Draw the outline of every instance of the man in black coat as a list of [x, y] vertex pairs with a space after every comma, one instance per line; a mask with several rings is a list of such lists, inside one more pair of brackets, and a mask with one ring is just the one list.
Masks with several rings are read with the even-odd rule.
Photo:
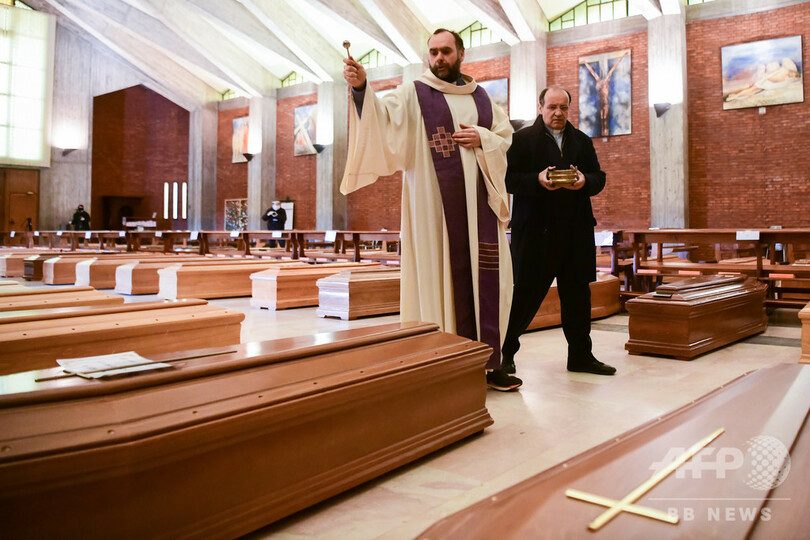
[[77, 208], [72, 217], [71, 222], [73, 226], [74, 230], [82, 231], [86, 231], [90, 230], [90, 215], [85, 211], [84, 207], [81, 203]]
[[[595, 220], [590, 199], [604, 189], [606, 176], [600, 167], [591, 139], [567, 121], [571, 95], [562, 87], [548, 87], [541, 92], [539, 98], [539, 114], [534, 125], [514, 133], [512, 145], [508, 152], [507, 190], [514, 195], [511, 228], [511, 247], [514, 277], [514, 292], [509, 324], [503, 347], [503, 369], [515, 373], [514, 356], [520, 347], [519, 338], [533, 319], [555, 278], [560, 299], [562, 326], [568, 345], [568, 370], [608, 375], [615, 374], [615, 368], [599, 362], [593, 355], [590, 334], [590, 316], [591, 304], [589, 283], [596, 280], [596, 267], [594, 233]], [[575, 183], [566, 185], [554, 185], [547, 176], [550, 170], [570, 169], [573, 165], [577, 168]]]
[[[263, 220], [267, 221], [267, 229], [273, 231], [280, 231], [284, 230], [286, 219], [286, 211], [281, 206], [279, 201], [276, 200], [272, 202], [271, 208], [266, 211], [262, 217]], [[276, 241], [271, 239], [268, 243], [269, 247], [276, 247]], [[285, 240], [278, 240], [278, 245], [281, 247], [285, 247]]]

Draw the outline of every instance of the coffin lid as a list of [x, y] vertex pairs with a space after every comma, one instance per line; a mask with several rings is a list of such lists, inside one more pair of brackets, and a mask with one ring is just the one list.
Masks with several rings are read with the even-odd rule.
[[711, 275], [707, 276], [698, 276], [658, 286], [656, 291], [642, 295], [638, 299], [661, 301], [674, 301], [695, 302], [706, 301], [721, 296], [726, 296], [732, 294], [737, 294], [747, 291], [765, 289], [764, 285], [752, 278], [737, 275], [733, 276]]

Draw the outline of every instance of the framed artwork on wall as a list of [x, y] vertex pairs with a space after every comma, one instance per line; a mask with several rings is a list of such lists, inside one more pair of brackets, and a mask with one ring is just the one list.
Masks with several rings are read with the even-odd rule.
[[316, 133], [316, 126], [317, 104], [312, 104], [294, 108], [294, 156], [317, 154], [317, 152], [314, 146]]
[[723, 110], [776, 105], [790, 103], [803, 102], [802, 51], [801, 35], [792, 36], [726, 46], [721, 48], [723, 103]]
[[248, 162], [243, 153], [247, 152], [249, 124], [249, 117], [233, 118], [232, 151], [232, 163]]
[[226, 199], [224, 202], [224, 230], [229, 231], [242, 230], [246, 230], [247, 226], [247, 199]]
[[495, 103], [508, 115], [508, 78], [502, 78], [500, 79], [496, 79], [476, 82], [479, 86], [483, 87]]
[[618, 51], [580, 57], [579, 62], [579, 129], [591, 137], [603, 137], [631, 134], [631, 107], [632, 103], [631, 82], [631, 51], [626, 49]]

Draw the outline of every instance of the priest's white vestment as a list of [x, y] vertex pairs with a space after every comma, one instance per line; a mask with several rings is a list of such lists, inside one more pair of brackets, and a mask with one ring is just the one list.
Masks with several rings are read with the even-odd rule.
[[[373, 183], [380, 177], [403, 171], [401, 223], [401, 320], [435, 322], [445, 331], [455, 333], [456, 327], [453, 298], [453, 284], [448, 247], [448, 236], [441, 195], [414, 83], [406, 83], [379, 99], [368, 84], [364, 95], [361, 115], [354, 105], [350, 104], [349, 149], [346, 168], [340, 189], [343, 195]], [[442, 81], [427, 70], [418, 80], [443, 93], [451, 112], [455, 130], [461, 123], [475, 126], [480, 136], [482, 146], [474, 149], [457, 146], [463, 167], [466, 200], [453, 203], [466, 205], [476, 318], [479, 325], [477, 190], [479, 167], [486, 187], [487, 202], [497, 218], [499, 266], [499, 323], [501, 340], [506, 332], [512, 296], [512, 271], [510, 253], [505, 231], [509, 218], [509, 207], [504, 178], [507, 166], [506, 152], [511, 143], [512, 129], [505, 112], [489, 100], [493, 110], [491, 130], [476, 126], [478, 114], [472, 95], [477, 86], [473, 78], [463, 75], [465, 84], [460, 86]]]

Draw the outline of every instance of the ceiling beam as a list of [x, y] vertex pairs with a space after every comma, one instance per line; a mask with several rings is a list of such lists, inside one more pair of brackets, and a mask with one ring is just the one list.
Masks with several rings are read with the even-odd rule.
[[629, 5], [639, 11], [647, 20], [651, 20], [662, 15], [661, 9], [658, 0], [629, 0]]
[[510, 46], [517, 44], [520, 40], [508, 17], [497, 0], [456, 0], [457, 4], [463, 9], [465, 9], [474, 15], [476, 19], [489, 29]]
[[[388, 36], [365, 10], [358, 0], [298, 0], [306, 2], [321, 12], [328, 19], [339, 19], [346, 25], [352, 28], [354, 35], [360, 34], [364, 39], [373, 43], [376, 49], [397, 64], [404, 65], [409, 63], [402, 53]], [[348, 35], [347, 39], [352, 42], [352, 36]]]
[[[150, 86], [160, 93], [188, 110], [194, 110], [216, 95], [216, 91], [172, 60], [162, 55], [158, 50], [123, 32], [119, 32], [106, 20], [92, 11], [84, 8], [79, 4], [68, 4], [69, 0], [43, 0], [43, 2], [31, 1], [31, 5], [46, 3], [60, 15], [70, 20], [82, 30], [100, 42], [145, 75], [151, 82]], [[162, 61], [155, 60], [162, 57]]]
[[254, 51], [260, 54], [253, 54], [254, 60], [263, 65], [270, 72], [280, 64], [286, 67], [286, 72], [293, 71], [303, 73], [314, 79], [321, 79], [318, 75], [298, 57], [275, 34], [268, 32], [268, 28], [240, 2], [231, 0], [185, 0], [188, 4], [193, 5], [208, 22], [217, 27], [224, 33], [233, 35], [250, 43], [251, 51], [245, 51], [246, 55]]
[[[67, 0], [67, 4], [87, 8], [106, 20], [116, 28], [116, 34], [124, 32], [150, 45], [182, 66], [191, 73], [213, 88], [220, 94], [238, 85], [197, 50], [181, 39], [160, 21], [120, 0]], [[106, 34], [112, 38], [113, 34]]]
[[414, 64], [424, 63], [426, 57], [427, 41], [431, 33], [421, 22], [417, 16], [408, 8], [404, 2], [391, 2], [387, 0], [359, 0], [364, 8], [388, 36], [409, 63]]
[[501, 7], [508, 18], [520, 41], [534, 41], [540, 38], [544, 34], [548, 32], [548, 20], [536, 0], [500, 0]]
[[160, 0], [125, 0], [130, 4], [159, 19], [189, 44], [197, 48], [211, 60], [215, 65], [232, 79], [252, 97], [270, 95], [279, 84], [278, 79], [225, 36], [214, 26], [196, 12], [191, 5], [182, 0], [175, 0], [168, 2]]
[[326, 40], [305, 18], [301, 16], [293, 6], [283, 0], [237, 0], [268, 30], [272, 33], [303, 62], [303, 66], [320, 81], [333, 81], [338, 78], [342, 78], [342, 70], [343, 66], [340, 54], [335, 47]]

